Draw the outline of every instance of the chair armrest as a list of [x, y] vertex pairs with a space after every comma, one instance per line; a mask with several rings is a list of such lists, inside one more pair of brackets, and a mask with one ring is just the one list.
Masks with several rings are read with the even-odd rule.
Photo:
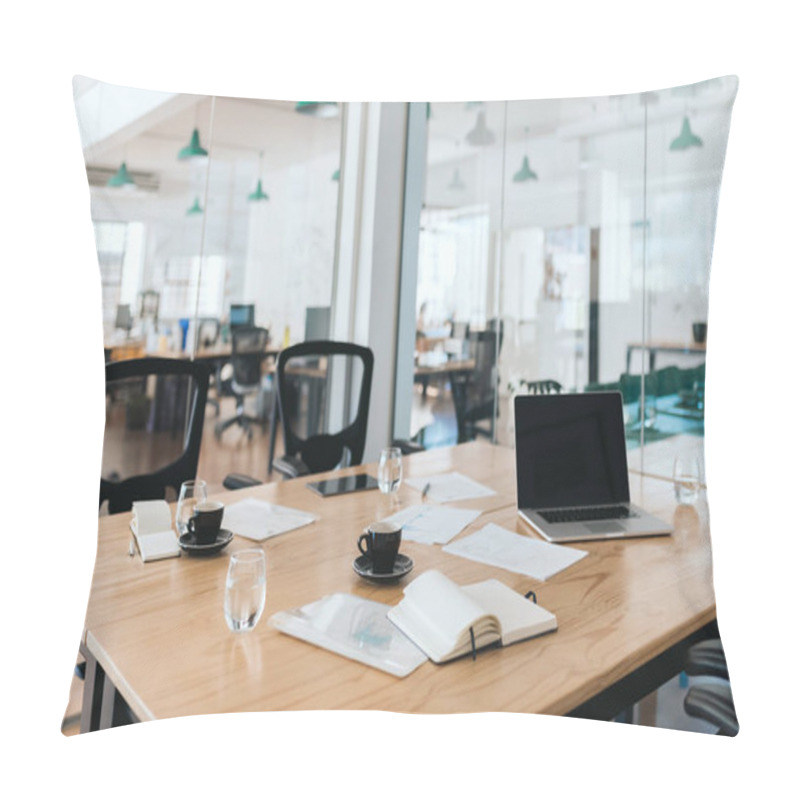
[[411, 440], [392, 440], [392, 446], [400, 449], [403, 455], [409, 455], [414, 453], [423, 452], [425, 450], [424, 446]]
[[311, 474], [309, 469], [299, 456], [291, 456], [285, 455], [276, 459], [273, 463], [273, 468], [286, 477], [293, 478]]
[[224, 488], [231, 490], [235, 490], [254, 486], [261, 485], [262, 481], [247, 475], [241, 474], [233, 473], [228, 475], [227, 475], [223, 481]]
[[729, 677], [727, 665], [720, 639], [711, 639], [699, 642], [693, 645], [688, 649], [684, 667], [684, 671], [690, 675], [708, 675], [726, 679]]
[[728, 736], [736, 736], [739, 730], [739, 726], [733, 703], [730, 684], [714, 685], [709, 684], [690, 688], [684, 700], [684, 710], [691, 716], [703, 719], [718, 727], [718, 734]]

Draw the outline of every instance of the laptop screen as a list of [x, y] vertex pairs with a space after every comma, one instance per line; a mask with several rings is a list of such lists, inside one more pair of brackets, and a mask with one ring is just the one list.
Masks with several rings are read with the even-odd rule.
[[629, 502], [629, 490], [621, 395], [617, 392], [523, 396], [515, 397], [515, 416], [518, 508], [544, 509]]

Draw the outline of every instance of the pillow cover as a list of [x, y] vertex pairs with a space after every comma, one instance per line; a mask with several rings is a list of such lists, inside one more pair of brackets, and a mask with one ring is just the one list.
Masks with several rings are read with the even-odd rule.
[[[702, 718], [716, 701], [695, 690], [684, 712], [687, 688], [676, 675], [692, 637], [716, 638], [703, 449], [709, 276], [716, 212], [736, 80], [730, 77], [645, 94], [535, 101], [358, 105], [182, 95], [140, 90], [76, 77], [76, 107], [86, 162], [101, 279], [108, 383], [102, 481], [118, 488], [142, 473], [150, 477], [135, 499], [182, 501], [180, 483], [202, 478], [206, 493], [230, 507], [241, 501], [223, 488], [227, 474], [244, 471], [263, 481], [282, 437], [275, 413], [273, 361], [281, 349], [301, 339], [350, 338], [373, 348], [377, 363], [370, 418], [386, 440], [396, 433], [408, 453], [406, 478], [423, 480], [454, 471], [483, 486], [483, 494], [450, 501], [482, 513], [461, 536], [493, 523], [522, 536], [533, 535], [516, 516], [513, 399], [520, 392], [618, 391], [623, 395], [631, 499], [671, 521], [673, 533], [658, 540], [582, 544], [586, 557], [535, 586], [520, 572], [449, 556], [407, 534], [400, 549], [416, 571], [385, 577], [356, 570], [356, 541], [366, 525], [390, 514], [372, 492], [319, 499], [300, 480], [252, 489], [264, 534], [256, 541], [222, 525], [218, 540], [200, 546], [180, 526], [186, 506], [170, 510], [183, 546], [181, 556], [147, 563], [127, 556], [132, 511], [101, 512], [98, 556], [85, 629], [86, 691], [102, 698], [81, 721], [84, 730], [140, 720], [245, 710], [372, 709], [428, 713], [523, 711], [613, 720], [641, 699], [636, 722], [708, 732], [729, 721]], [[462, 586], [495, 577], [522, 595], [531, 589], [558, 621], [557, 632], [440, 667], [425, 662], [402, 680], [340, 654], [355, 649], [392, 659], [391, 636], [367, 614], [321, 619], [311, 644], [278, 633], [270, 617], [345, 593], [393, 607], [411, 581], [427, 567], [440, 568]], [[346, 420], [343, 375], [313, 362], [293, 377], [291, 407], [280, 409], [314, 431], [336, 414]], [[266, 555], [266, 585], [257, 577], [255, 606], [231, 593], [230, 556], [252, 548]], [[171, 485], [161, 474], [190, 450], [182, 433], [201, 416], [202, 441]], [[407, 482], [394, 497], [404, 509], [428, 500]], [[274, 514], [312, 513], [315, 522], [280, 529]], [[699, 672], [718, 669], [724, 657], [695, 654]], [[376, 475], [379, 451], [367, 440], [366, 470]], [[237, 350], [242, 331], [256, 330], [250, 348]], [[367, 164], [341, 158], [362, 146]], [[118, 365], [146, 359], [136, 375]], [[366, 123], [371, 113], [382, 119], [378, 134]]]

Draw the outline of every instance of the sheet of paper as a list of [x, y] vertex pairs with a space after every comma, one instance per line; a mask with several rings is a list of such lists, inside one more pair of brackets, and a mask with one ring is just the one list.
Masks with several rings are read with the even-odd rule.
[[422, 492], [428, 487], [426, 497], [435, 502], [443, 503], [495, 495], [495, 491], [457, 472], [426, 477], [409, 479], [406, 483]]
[[143, 562], [153, 561], [176, 556], [179, 556], [181, 552], [176, 535], [171, 529], [157, 532], [137, 535], [136, 537], [138, 549], [142, 558]]
[[428, 544], [444, 544], [450, 541], [468, 525], [472, 523], [480, 514], [480, 510], [450, 508], [432, 505], [414, 505], [400, 511], [386, 519], [402, 526], [404, 540]]
[[222, 527], [239, 536], [257, 541], [261, 541], [307, 525], [315, 521], [317, 517], [306, 512], [274, 504], [253, 498], [248, 499], [226, 506], [223, 517]]
[[479, 562], [499, 567], [540, 580], [544, 581], [586, 556], [587, 552], [564, 546], [549, 543], [509, 531], [491, 522], [475, 533], [444, 547], [443, 551]]

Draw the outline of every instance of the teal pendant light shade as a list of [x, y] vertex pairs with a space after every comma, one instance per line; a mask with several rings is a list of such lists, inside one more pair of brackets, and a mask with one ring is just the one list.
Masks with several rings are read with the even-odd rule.
[[517, 171], [513, 177], [513, 182], [525, 182], [531, 180], [538, 180], [538, 175], [530, 168], [528, 156], [524, 156], [521, 168]]
[[298, 101], [295, 106], [295, 111], [304, 115], [323, 118], [330, 118], [338, 115], [338, 104], [334, 102], [306, 101]]
[[178, 158], [180, 160], [199, 158], [206, 158], [209, 152], [200, 145], [199, 132], [196, 127], [193, 131], [189, 145], [183, 148], [179, 151]]
[[680, 134], [671, 143], [669, 149], [673, 151], [686, 149], [693, 146], [702, 146], [702, 139], [694, 134], [691, 130], [689, 120], [685, 115]]
[[466, 135], [466, 139], [469, 144], [476, 146], [487, 146], [495, 142], [495, 136], [488, 128], [486, 124], [486, 113], [481, 110], [478, 114], [475, 127]]
[[129, 173], [125, 162], [123, 161], [117, 172], [107, 181], [107, 186], [112, 187], [131, 187], [135, 186], [135, 182]]
[[200, 205], [198, 196], [196, 197], [193, 205], [186, 212], [187, 216], [191, 216], [196, 215], [203, 214], [203, 209]]
[[340, 170], [338, 167], [333, 173], [331, 177], [331, 181], [338, 182], [340, 179]]
[[269, 196], [263, 191], [261, 178], [260, 180], [259, 178], [256, 189], [248, 196], [248, 200], [252, 202], [263, 201], [269, 200]]
[[448, 187], [449, 190], [454, 190], [459, 191], [467, 188], [461, 179], [459, 170], [456, 168], [452, 179]]

